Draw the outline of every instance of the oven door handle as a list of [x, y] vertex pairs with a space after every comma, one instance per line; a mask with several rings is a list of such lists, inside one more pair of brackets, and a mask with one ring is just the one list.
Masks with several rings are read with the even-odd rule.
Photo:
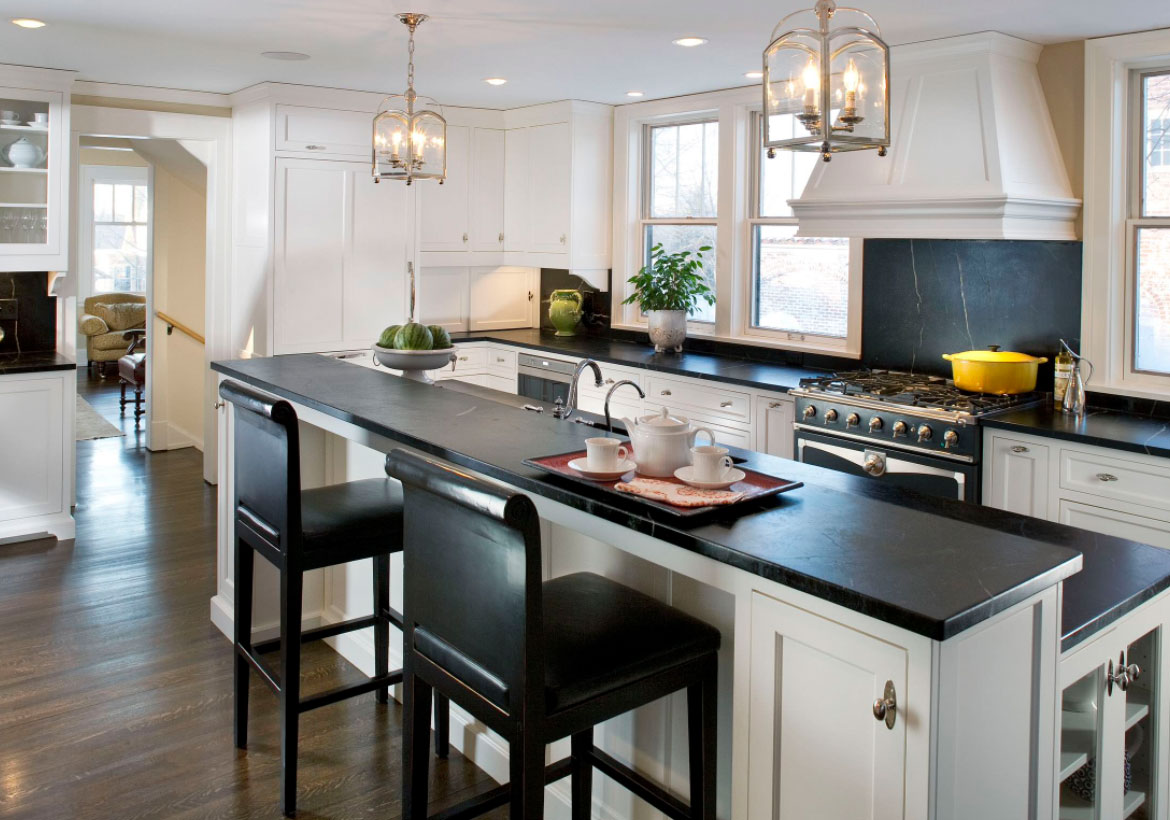
[[806, 447], [824, 451], [860, 467], [867, 473], [875, 477], [888, 474], [914, 474], [944, 477], [954, 481], [957, 486], [957, 497], [961, 500], [965, 498], [967, 477], [963, 472], [905, 461], [882, 451], [872, 450], [862, 450], [798, 438], [798, 460], [804, 462], [804, 451]]

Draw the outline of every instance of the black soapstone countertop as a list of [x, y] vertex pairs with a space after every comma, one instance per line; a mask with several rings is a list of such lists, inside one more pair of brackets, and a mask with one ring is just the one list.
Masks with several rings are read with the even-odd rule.
[[542, 496], [936, 640], [947, 639], [1077, 572], [1082, 560], [1075, 549], [1001, 527], [983, 525], [978, 507], [936, 501], [899, 492], [856, 492], [865, 484], [840, 473], [748, 451], [736, 452], [755, 470], [807, 483], [803, 488], [766, 501], [753, 513], [714, 518], [698, 524], [682, 523], [633, 499], [614, 498], [598, 490], [547, 475], [523, 464], [523, 459], [577, 450], [595, 430], [466, 393], [441, 389], [312, 353], [213, 363], [214, 370], [422, 451], [501, 480], [525, 492]]
[[1009, 411], [984, 418], [982, 422], [984, 426], [1017, 432], [1051, 437], [1098, 446], [1163, 457], [1170, 458], [1170, 420], [1149, 417], [1109, 410], [1088, 409], [1082, 419], [1057, 411], [1049, 405]]
[[16, 354], [0, 354], [0, 375], [20, 374], [77, 369], [75, 361], [54, 351], [35, 351]]

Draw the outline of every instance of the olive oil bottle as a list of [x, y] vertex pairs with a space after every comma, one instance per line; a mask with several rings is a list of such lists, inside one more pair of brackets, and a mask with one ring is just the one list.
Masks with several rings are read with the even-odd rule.
[[1061, 407], [1070, 382], [1075, 361], [1070, 351], [1062, 340], [1062, 346], [1054, 360], [1054, 406]]

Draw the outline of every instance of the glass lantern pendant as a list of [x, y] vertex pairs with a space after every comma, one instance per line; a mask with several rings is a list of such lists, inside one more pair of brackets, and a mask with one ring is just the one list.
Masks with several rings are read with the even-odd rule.
[[776, 148], [819, 152], [827, 163], [834, 152], [876, 148], [882, 157], [890, 143], [889, 106], [889, 50], [874, 19], [861, 10], [839, 7], [831, 0], [818, 0], [815, 7], [788, 15], [774, 28], [771, 41], [763, 53], [763, 141], [769, 157], [774, 157]]
[[446, 176], [446, 120], [440, 113], [427, 109], [416, 111], [416, 105], [421, 102], [441, 108], [435, 100], [417, 95], [414, 89], [414, 35], [416, 28], [428, 18], [425, 14], [406, 13], [398, 15], [398, 19], [409, 28], [407, 89], [404, 94], [387, 96], [381, 103], [373, 121], [372, 168], [375, 184], [383, 179], [404, 180], [408, 186], [416, 179], [437, 179], [441, 185]]

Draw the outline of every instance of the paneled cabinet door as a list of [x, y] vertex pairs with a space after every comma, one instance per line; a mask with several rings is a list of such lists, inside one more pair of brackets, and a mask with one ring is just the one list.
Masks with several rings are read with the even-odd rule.
[[529, 175], [530, 169], [530, 127], [507, 130], [505, 137], [504, 238], [504, 251], [522, 252], [530, 250], [532, 235], [532, 225], [530, 220], [531, 194]]
[[372, 183], [366, 163], [347, 163], [347, 192], [346, 247], [343, 275], [344, 289], [343, 312], [345, 347], [349, 349], [363, 348], [373, 344], [386, 326], [404, 321], [407, 314], [407, 283], [406, 270], [408, 235], [406, 217], [408, 188], [400, 183]]
[[1061, 523], [1170, 550], [1170, 522], [1106, 507], [1086, 504], [1062, 498], [1059, 502], [1058, 519]]
[[794, 401], [790, 398], [765, 397], [761, 396], [757, 400], [756, 424], [757, 438], [756, 449], [770, 455], [792, 459], [794, 452]]
[[486, 330], [525, 327], [531, 326], [532, 303], [535, 298], [532, 281], [534, 269], [517, 267], [501, 267], [497, 268], [472, 268], [470, 275], [470, 330]]
[[992, 434], [987, 445], [990, 472], [986, 477], [983, 504], [996, 508], [1040, 518], [1049, 518], [1049, 447], [1033, 442]]
[[472, 176], [470, 196], [470, 249], [474, 251], [500, 251], [504, 246], [505, 133], [502, 129], [476, 128], [472, 136]]
[[569, 123], [555, 123], [529, 128], [530, 198], [531, 247], [526, 250], [537, 252], [568, 253], [571, 183], [571, 154]]
[[447, 126], [446, 135], [447, 177], [441, 185], [431, 179], [416, 182], [418, 189], [420, 251], [464, 251], [470, 248], [469, 198], [471, 166], [471, 128], [464, 126]]
[[59, 375], [47, 377], [0, 377], [0, 450], [5, 468], [0, 469], [0, 522], [63, 512], [63, 445], [62, 426], [63, 380]]
[[[748, 817], [781, 820], [858, 820], [893, 820], [904, 816], [906, 732], [908, 713], [906, 698], [907, 651], [890, 643], [756, 592], [752, 599], [749, 744]], [[875, 700], [884, 699], [889, 681], [896, 704], [891, 728], [875, 716]]]

